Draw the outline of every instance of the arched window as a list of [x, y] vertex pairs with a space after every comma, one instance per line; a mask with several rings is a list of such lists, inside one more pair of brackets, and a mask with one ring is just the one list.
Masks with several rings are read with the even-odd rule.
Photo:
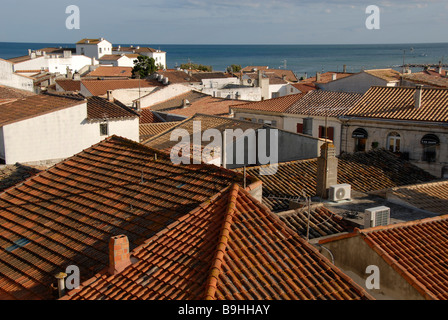
[[368, 138], [368, 134], [366, 130], [362, 128], [358, 128], [353, 131], [352, 136], [355, 140], [355, 152], [361, 151], [365, 151], [367, 138]]
[[400, 136], [397, 132], [393, 132], [388, 135], [387, 146], [389, 151], [394, 152], [400, 152], [401, 137]]
[[427, 134], [422, 137], [421, 142], [423, 149], [423, 155], [422, 159], [423, 161], [434, 162], [436, 161], [436, 151], [437, 147], [440, 143], [439, 139], [436, 135], [432, 134]]

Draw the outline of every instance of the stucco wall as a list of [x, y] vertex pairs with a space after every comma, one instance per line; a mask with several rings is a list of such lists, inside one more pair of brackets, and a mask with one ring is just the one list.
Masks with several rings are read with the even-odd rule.
[[[90, 122], [86, 121], [87, 111], [85, 102], [82, 104], [40, 116], [10, 124], [3, 127], [5, 146], [5, 158], [7, 164], [19, 163], [65, 158], [75, 154], [106, 138], [106, 136], [100, 136], [99, 122]], [[109, 121], [109, 135], [116, 134], [133, 140], [139, 142], [138, 123], [138, 117], [131, 120], [126, 120]]]
[[13, 68], [13, 64], [5, 60], [0, 59], [0, 85], [2, 85], [11, 87], [28, 91], [34, 92], [34, 86], [33, 79], [15, 74], [14, 75]]
[[[329, 259], [334, 259], [334, 264], [361, 286], [377, 299], [411, 300], [421, 300], [423, 298], [414, 287], [413, 287], [398, 273], [362, 240], [360, 236], [353, 237], [330, 242], [323, 244], [332, 254], [330, 255], [327, 250], [320, 248], [321, 253]], [[366, 280], [371, 274], [366, 274], [366, 268], [370, 265], [374, 265], [378, 267], [379, 271], [379, 289], [367, 289], [366, 284]]]
[[[349, 121], [348, 126], [343, 125], [342, 132], [342, 150], [351, 153], [355, 150], [355, 140], [352, 136], [353, 131], [358, 128], [362, 128], [366, 130], [368, 134], [366, 145], [366, 151], [372, 150], [372, 142], [378, 142], [378, 148], [388, 148], [387, 139], [388, 135], [392, 132], [397, 132], [401, 139], [400, 152], [409, 152], [410, 161], [430, 173], [441, 178], [442, 167], [448, 165], [448, 126], [426, 124], [419, 122], [412, 123], [386, 121], [366, 121], [354, 119]], [[431, 133], [437, 135], [440, 141], [440, 145], [436, 147], [436, 162], [429, 163], [422, 160], [423, 154], [423, 147], [420, 141], [423, 136]]]
[[65, 75], [67, 72], [67, 67], [74, 71], [72, 72], [78, 71], [87, 65], [91, 65], [92, 61], [91, 59], [85, 56], [81, 56], [75, 55], [68, 58], [59, 57], [55, 57], [51, 58], [48, 54], [47, 56], [40, 56], [36, 58], [15, 64], [14, 69], [15, 71], [22, 70], [39, 70], [42, 68], [47, 69], [51, 72], [54, 73], [58, 72]]

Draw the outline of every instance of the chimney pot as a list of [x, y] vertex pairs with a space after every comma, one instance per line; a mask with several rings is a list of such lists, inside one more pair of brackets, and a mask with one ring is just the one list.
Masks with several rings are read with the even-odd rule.
[[65, 295], [65, 279], [67, 276], [67, 274], [62, 272], [60, 272], [54, 276], [57, 280], [58, 284], [57, 286], [58, 290], [58, 297], [60, 298]]
[[111, 238], [109, 242], [109, 273], [112, 275], [119, 273], [131, 264], [129, 248], [129, 241], [126, 235], [118, 235]]
[[111, 90], [107, 90], [107, 99], [108, 101], [113, 102], [114, 100], [113, 95], [113, 91]]

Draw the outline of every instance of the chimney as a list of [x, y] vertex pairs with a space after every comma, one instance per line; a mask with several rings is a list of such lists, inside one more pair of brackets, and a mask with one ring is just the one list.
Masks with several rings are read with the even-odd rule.
[[346, 73], [347, 71], [347, 67], [344, 63], [343, 68], [343, 73]]
[[320, 72], [316, 72], [316, 82], [319, 82], [321, 80], [321, 76]]
[[330, 186], [337, 184], [337, 172], [338, 160], [336, 156], [335, 146], [330, 142], [325, 142], [321, 147], [321, 154], [317, 161], [317, 177], [316, 194], [324, 199], [328, 199], [328, 191]]
[[58, 297], [60, 298], [64, 296], [65, 294], [65, 279], [67, 276], [67, 274], [62, 272], [59, 272], [59, 273], [55, 275], [55, 277], [57, 280]]
[[140, 100], [136, 100], [135, 103], [136, 108], [139, 113], [141, 110], [141, 102]]
[[258, 87], [261, 87], [262, 83], [262, 71], [260, 70], [257, 71], [258, 75]]
[[111, 238], [109, 242], [109, 273], [112, 275], [119, 273], [131, 264], [129, 249], [129, 241], [126, 235], [118, 235]]
[[183, 99], [182, 102], [182, 107], [185, 108], [189, 106], [187, 105], [191, 105], [190, 104], [189, 100], [185, 99]]
[[332, 74], [332, 79], [333, 81], [337, 79], [337, 74], [335, 73]]
[[417, 85], [416, 86], [416, 90], [414, 94], [414, 107], [417, 109], [421, 107], [422, 91], [422, 87], [424, 86], [419, 84]]
[[111, 90], [107, 90], [107, 99], [108, 101], [113, 102], [114, 100], [113, 95], [113, 91]]
[[76, 70], [73, 76], [73, 80], [77, 80], [80, 81], [81, 79], [80, 75]]
[[437, 69], [439, 74], [442, 74], [442, 69], [443, 71], [442, 67], [442, 63], [443, 62], [439, 61], [438, 69]]

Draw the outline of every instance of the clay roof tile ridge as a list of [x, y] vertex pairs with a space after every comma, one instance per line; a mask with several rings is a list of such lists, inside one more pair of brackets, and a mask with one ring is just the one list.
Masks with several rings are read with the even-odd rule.
[[239, 187], [236, 183], [229, 187], [228, 203], [225, 215], [225, 219], [220, 231], [219, 241], [216, 250], [210, 270], [208, 278], [206, 283], [205, 300], [214, 300], [217, 287], [218, 278], [220, 273], [222, 270], [222, 264], [230, 233], [231, 229], [232, 222], [236, 207], [236, 202], [238, 198]]

